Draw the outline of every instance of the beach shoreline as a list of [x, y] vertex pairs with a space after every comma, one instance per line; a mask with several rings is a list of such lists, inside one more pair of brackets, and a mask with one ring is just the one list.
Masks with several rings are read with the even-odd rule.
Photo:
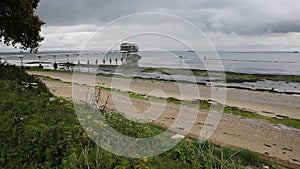
[[[280, 93], [276, 93], [260, 91], [256, 91], [232, 88], [226, 88], [226, 101], [225, 105], [241, 108], [247, 110], [253, 111], [261, 115], [274, 117], [279, 116], [279, 117], [284, 116], [300, 120], [300, 95], [295, 95]], [[184, 98], [180, 98], [182, 97], [181, 93], [178, 93], [175, 82], [153, 80], [143, 79], [136, 79], [124, 78], [117, 76], [112, 76], [118, 81], [117, 86], [115, 83], [113, 87], [122, 91], [130, 91], [136, 93], [143, 94], [147, 95], [153, 90], [159, 89], [165, 92], [167, 96], [183, 100], [191, 100], [195, 99], [210, 100], [211, 98], [211, 88], [208, 86], [198, 85], [200, 96], [192, 93], [184, 94]], [[66, 82], [72, 82], [72, 73], [63, 71], [30, 71], [29, 69], [28, 73], [31, 74], [43, 76], [48, 76], [55, 79], [59, 79]], [[112, 87], [111, 81], [112, 77], [110, 76], [95, 76], [96, 84], [103, 87], [110, 88]], [[130, 83], [130, 89], [121, 84], [127, 84]], [[157, 97], [162, 97], [164, 96], [152, 93], [151, 94]], [[81, 74], [82, 77], [86, 76], [87, 78], [90, 74]], [[216, 87], [215, 90], [224, 89]], [[182, 84], [185, 85], [192, 85], [190, 84]]]
[[[228, 114], [223, 114], [220, 122], [216, 130], [209, 140], [223, 146], [228, 146], [248, 149], [254, 151], [267, 158], [288, 166], [299, 167], [300, 149], [298, 146], [300, 143], [300, 130], [296, 129], [282, 128], [276, 126], [268, 123], [263, 120], [253, 119], [247, 119]], [[72, 85], [69, 80], [70, 74], [66, 76], [55, 74], [47, 74], [39, 72], [34, 73], [45, 76], [47, 75], [61, 80], [63, 81], [47, 80], [42, 80], [50, 89], [54, 94], [68, 99], [72, 99]], [[171, 125], [174, 121], [173, 119], [177, 117], [179, 109], [178, 105], [169, 104], [162, 115], [156, 120], [151, 122], [157, 125], [166, 127]], [[207, 114], [207, 110], [200, 110], [197, 120], [188, 135], [197, 139], [199, 136], [199, 130], [203, 125], [203, 121]], [[145, 111], [149, 106], [149, 102], [138, 99], [132, 98], [130, 100], [137, 109], [136, 113]], [[83, 99], [86, 91], [89, 87], [85, 85], [74, 84], [78, 92], [77, 95], [82, 95]], [[108, 91], [102, 90], [101, 92], [103, 97], [101, 103], [104, 103], [106, 97], [112, 93]], [[110, 100], [107, 108], [113, 111], [117, 110], [112, 100]], [[130, 112], [132, 111], [126, 111], [127, 106], [124, 102], [123, 109], [124, 107], [122, 114]], [[122, 95], [115, 96], [121, 98], [117, 99], [122, 101], [118, 104], [122, 104], [124, 99]]]

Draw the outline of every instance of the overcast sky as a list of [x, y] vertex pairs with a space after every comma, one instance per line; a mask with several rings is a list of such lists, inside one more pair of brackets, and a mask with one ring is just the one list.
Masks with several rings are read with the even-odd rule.
[[[183, 26], [178, 24], [174, 25], [175, 20], [163, 19], [160, 17], [137, 19], [126, 23], [126, 21], [114, 23], [113, 26], [116, 30], [110, 34], [105, 38], [94, 38], [96, 33], [108, 23], [121, 17], [135, 13], [142, 12], [161, 12], [171, 14], [185, 19], [203, 31], [217, 49], [218, 50], [234, 51], [263, 50], [300, 50], [300, 0], [196, 0], [129, 0], [41, 0], [36, 13], [46, 24], [42, 29], [42, 33], [45, 39], [40, 50], [64, 49], [69, 50], [83, 49], [88, 44], [95, 45], [94, 47], [104, 48], [110, 45], [112, 39], [118, 40], [112, 36], [120, 29], [128, 29], [135, 30], [138, 25], [138, 31], [145, 30], [150, 26], [156, 27], [158, 32], [161, 28], [165, 34], [167, 29], [171, 34], [180, 32], [179, 27]], [[156, 47], [168, 50], [176, 50], [178, 46], [156, 40]], [[141, 48], [151, 48], [146, 40], [151, 41], [151, 37], [144, 40], [140, 37], [136, 41], [142, 44]], [[89, 43], [91, 39], [99, 39], [99, 44], [95, 43]], [[202, 39], [193, 39], [194, 44]], [[181, 31], [187, 31], [184, 27]], [[164, 27], [160, 27], [163, 23]], [[134, 41], [136, 39], [128, 39]]]

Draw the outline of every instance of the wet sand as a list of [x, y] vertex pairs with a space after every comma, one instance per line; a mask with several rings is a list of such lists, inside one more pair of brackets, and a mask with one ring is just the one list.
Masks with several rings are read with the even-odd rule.
[[[293, 95], [280, 93], [276, 93], [257, 91], [229, 88], [226, 89], [219, 87], [212, 88], [207, 86], [188, 84], [181, 84], [179, 85], [174, 82], [159, 81], [136, 79], [130, 79], [118, 77], [114, 77], [114, 82], [112, 85], [112, 77], [98, 76], [90, 83], [94, 83], [100, 86], [111, 88], [119, 89], [123, 91], [130, 91], [141, 94], [157, 96], [158, 97], [172, 97], [183, 100], [203, 99], [208, 100], [215, 100], [229, 106], [233, 106], [256, 112], [261, 115], [274, 117], [277, 116], [286, 116], [291, 118], [300, 119], [300, 95]], [[71, 83], [73, 75], [71, 73], [59, 72], [45, 72], [29, 71], [29, 73], [39, 75], [47, 76]], [[84, 83], [91, 81], [91, 77], [86, 74], [75, 75]], [[216, 94], [226, 92], [226, 100], [221, 99], [216, 99], [211, 96], [213, 90]], [[185, 89], [197, 87], [198, 91], [192, 90], [180, 90], [181, 87]]]

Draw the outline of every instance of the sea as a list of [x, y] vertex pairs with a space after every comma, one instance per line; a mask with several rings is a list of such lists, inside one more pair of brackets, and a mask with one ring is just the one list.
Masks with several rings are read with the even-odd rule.
[[[227, 72], [245, 73], [254, 74], [267, 74], [290, 75], [300, 75], [300, 53], [295, 52], [209, 52], [187, 51], [142, 51], [137, 53], [142, 57], [138, 62], [137, 65], [141, 67], [150, 67], [173, 68], [184, 68], [206, 70], [218, 70], [222, 69]], [[68, 61], [66, 55], [68, 55], [69, 62], [78, 63], [78, 59], [81, 64], [87, 64], [88, 59], [91, 65], [96, 63], [96, 59], [99, 64], [103, 64], [103, 59], [105, 59], [107, 64], [109, 64], [109, 59], [112, 59], [112, 64], [115, 65], [115, 59], [117, 58], [119, 62], [116, 64], [121, 65], [120, 60], [122, 56], [121, 53], [114, 51], [110, 51], [106, 52], [42, 52], [39, 54], [35, 54], [1, 53], [0, 54], [3, 63], [6, 59], [8, 63], [17, 65], [21, 64], [19, 56], [24, 56], [24, 66], [35, 66], [38, 61], [37, 55], [41, 56], [41, 59], [45, 68], [51, 68], [54, 61], [53, 55], [57, 56], [55, 61], [63, 63]]]
[[[240, 73], [255, 74], [288, 75], [300, 76], [300, 53], [296, 52], [226, 52], [180, 51], [141, 51], [137, 53], [142, 58], [137, 61], [136, 65], [140, 67], [186, 69], [195, 69], [211, 71], [220, 71]], [[22, 57], [24, 67], [25, 66], [39, 66], [39, 60], [38, 56], [40, 56], [41, 62], [45, 69], [53, 69], [54, 58], [57, 63], [63, 63], [70, 62], [76, 64], [81, 63], [79, 64], [99, 65], [104, 64], [104, 59], [106, 65], [121, 65], [125, 63], [120, 61], [124, 54], [117, 51], [86, 51], [82, 52], [78, 51], [49, 51], [36, 54], [12, 53], [0, 53], [1, 63], [5, 62], [20, 66]], [[272, 82], [274, 81], [264, 80], [266, 81], [237, 83], [221, 83], [217, 85], [232, 87], [240, 87], [250, 89], [258, 89], [297, 94], [300, 94], [300, 84], [292, 82], [288, 83], [281, 81]], [[168, 80], [172, 78], [167, 75], [148, 73], [143, 73], [139, 74], [122, 74], [125, 76], [135, 76], [147, 78], [152, 78]], [[72, 70], [87, 72], [85, 71], [95, 72], [99, 71], [95, 67], [87, 69], [83, 68], [78, 69], [76, 67]], [[182, 81], [188, 81], [192, 77], [181, 75], [175, 77]], [[205, 78], [197, 77], [199, 83], [204, 83], [209, 84]]]

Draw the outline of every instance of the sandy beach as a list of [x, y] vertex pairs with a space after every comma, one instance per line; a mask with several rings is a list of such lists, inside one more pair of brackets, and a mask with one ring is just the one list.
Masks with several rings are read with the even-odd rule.
[[[287, 94], [266, 92], [246, 90], [241, 89], [227, 88], [226, 91], [226, 102], [223, 104], [230, 106], [234, 106], [248, 110], [253, 111], [265, 116], [270, 116], [275, 117], [276, 115], [283, 116], [287, 116], [291, 118], [300, 119], [300, 95], [293, 95]], [[95, 79], [95, 84], [103, 87], [120, 89], [122, 91], [130, 91], [141, 94], [157, 96], [158, 97], [171, 97], [183, 100], [187, 100], [198, 99], [207, 100], [211, 99], [211, 88], [207, 86], [199, 85], [197, 87], [199, 91], [195, 93], [185, 90], [183, 94], [183, 92], [178, 92], [178, 85], [174, 82], [157, 81], [147, 80], [133, 79], [133, 80], [124, 78], [114, 77], [114, 84], [111, 83], [112, 77], [98, 76]], [[30, 74], [40, 75], [47, 76], [52, 78], [59, 79], [66, 82], [72, 82], [72, 73], [56, 72], [45, 72], [29, 71]], [[80, 78], [85, 79], [85, 78], [90, 79], [88, 75], [80, 74]], [[151, 91], [159, 89], [165, 93], [163, 94], [156, 92], [151, 92]], [[182, 84], [185, 88], [189, 88], [189, 84]], [[215, 90], [225, 90], [224, 88], [217, 88], [216, 86]], [[123, 84], [130, 84], [130, 88]], [[192, 88], [196, 85], [191, 85]]]
[[121, 168], [148, 169], [201, 169], [222, 168], [269, 169], [300, 169], [300, 4], [298, 0], [282, 1], [263, 1], [259, 0], [247, 1], [174, 1], [84, 1], [80, 0], [48, 1], [33, 0], [29, 1], [2, 0], [0, 7], [0, 87], [0, 169], [21, 168], [86, 168], [117, 169]]
[[[183, 133], [188, 130], [188, 135], [197, 139], [205, 125], [216, 128], [213, 135], [208, 139], [220, 145], [229, 146], [248, 149], [256, 152], [265, 157], [296, 168], [300, 167], [300, 136], [300, 130], [281, 125], [277, 125], [271, 124], [263, 120], [251, 119], [247, 119], [227, 114], [222, 114], [221, 121], [217, 124], [204, 123], [207, 117], [208, 111], [189, 108], [171, 103], [166, 104], [155, 102], [155, 103], [145, 100], [130, 98], [130, 106], [126, 101], [126, 96], [120, 94], [112, 93], [103, 90], [100, 105], [105, 103], [105, 99], [110, 95], [108, 102], [107, 108], [125, 114], [129, 117], [133, 116], [138, 117], [161, 126], [170, 127], [179, 133]], [[267, 111], [266, 115], [283, 115], [299, 119], [299, 106], [299, 96], [294, 96], [285, 94], [261, 92], [237, 89], [228, 89], [226, 104], [260, 112]], [[72, 82], [72, 74], [68, 73], [52, 72], [28, 72], [32, 74], [47, 76], [61, 80], [63, 81], [43, 80], [54, 94], [68, 99], [72, 98], [72, 84], [63, 82]], [[155, 81], [139, 80], [136, 79], [131, 82], [130, 91], [138, 93], [147, 94], [152, 90], [156, 88], [166, 91], [173, 97], [178, 97], [175, 91], [172, 91], [172, 83]], [[187, 125], [174, 124], [175, 119], [183, 109], [186, 113], [196, 112], [197, 116], [191, 129], [187, 129]], [[86, 94], [90, 89], [86, 86], [80, 85], [74, 85], [73, 90], [76, 91], [76, 97], [85, 98]], [[106, 87], [110, 87], [110, 77], [97, 76], [96, 83]], [[204, 86], [200, 86], [201, 93], [205, 93], [201, 99], [205, 98], [209, 99], [208, 87]], [[153, 111], [148, 111], [150, 107], [158, 109], [163, 106], [166, 106], [160, 114], [151, 114]], [[192, 99], [197, 96], [191, 95], [188, 99]], [[124, 90], [121, 85], [124, 83], [120, 83], [119, 89]], [[119, 78], [120, 82], [127, 79]], [[155, 92], [150, 93], [155, 95]]]

